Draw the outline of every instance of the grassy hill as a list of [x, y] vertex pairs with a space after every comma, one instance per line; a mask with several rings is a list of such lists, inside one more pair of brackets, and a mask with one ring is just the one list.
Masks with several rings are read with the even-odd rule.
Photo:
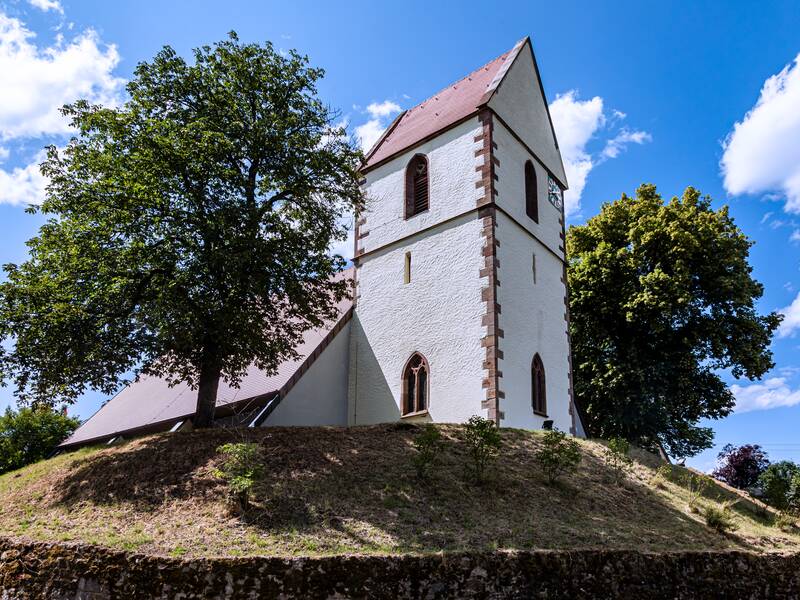
[[[533, 459], [542, 433], [502, 429], [503, 451], [492, 468], [491, 480], [483, 486], [472, 485], [464, 470], [468, 460], [459, 425], [439, 426], [447, 442], [438, 467], [427, 482], [419, 482], [410, 461], [415, 452], [411, 441], [420, 429], [409, 424], [352, 428], [277, 428], [160, 434], [109, 447], [80, 450], [0, 476], [0, 535], [41, 540], [81, 541], [129, 550], [176, 556], [311, 555], [346, 553], [390, 553], [485, 549], [566, 549], [611, 548], [655, 551], [740, 549], [756, 552], [800, 552], [800, 534], [782, 532], [771, 524], [771, 517], [756, 516], [740, 505], [733, 508], [738, 530], [723, 535], [709, 528], [701, 516], [689, 510], [690, 492], [682, 483], [687, 470], [673, 466], [667, 477], [655, 475], [661, 463], [652, 455], [636, 451], [634, 464], [620, 486], [613, 483], [603, 456], [604, 446], [592, 441], [580, 441], [583, 458], [579, 472], [550, 487]], [[224, 501], [225, 485], [213, 475], [220, 458], [215, 449], [223, 443], [247, 440], [260, 443], [266, 473], [255, 494], [256, 507], [245, 515], [232, 515]], [[712, 485], [699, 504], [712, 505], [724, 490]]]

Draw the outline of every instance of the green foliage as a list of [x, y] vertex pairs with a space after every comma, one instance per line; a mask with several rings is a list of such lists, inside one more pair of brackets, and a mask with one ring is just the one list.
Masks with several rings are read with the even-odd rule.
[[700, 502], [701, 498], [711, 483], [711, 480], [708, 476], [696, 474], [688, 470], [683, 474], [682, 481], [682, 485], [688, 490], [689, 495], [688, 507], [691, 513], [696, 513], [700, 512]]
[[605, 452], [606, 461], [610, 469], [615, 483], [619, 484], [623, 478], [626, 471], [629, 469], [633, 462], [629, 455], [630, 449], [630, 443], [623, 438], [617, 436], [610, 439]]
[[784, 511], [783, 511], [778, 514], [773, 523], [776, 528], [787, 533], [792, 533], [796, 531], [798, 527], [798, 514]]
[[665, 203], [653, 185], [642, 185], [633, 198], [626, 195], [603, 206], [600, 213], [584, 225], [571, 227], [568, 236], [570, 315], [576, 401], [582, 406], [590, 436], [608, 439], [617, 435], [654, 451], [660, 443], [671, 456], [691, 456], [712, 445], [712, 429], [697, 425], [702, 418], [719, 419], [731, 413], [735, 398], [718, 374], [727, 369], [736, 377], [759, 378], [773, 366], [769, 343], [782, 318], [777, 314], [759, 315], [754, 304], [763, 294], [763, 286], [752, 278], [748, 260], [751, 241], [734, 223], [726, 207], [713, 211], [710, 199], [689, 186], [681, 196]]
[[213, 473], [226, 481], [229, 494], [229, 501], [241, 511], [246, 511], [250, 505], [250, 493], [256, 483], [263, 475], [263, 464], [261, 460], [259, 445], [254, 443], [229, 443], [219, 447], [217, 451], [223, 455], [221, 466]]
[[412, 459], [418, 478], [422, 479], [426, 479], [434, 466], [438, 456], [442, 449], [442, 437], [438, 429], [432, 424], [428, 424], [414, 437], [413, 444], [417, 452]]
[[738, 526], [735, 521], [732, 510], [732, 504], [726, 501], [721, 507], [714, 505], [708, 505], [702, 508], [701, 514], [708, 526], [719, 533], [724, 533], [737, 530]]
[[791, 461], [782, 461], [771, 464], [759, 477], [758, 483], [763, 495], [763, 501], [779, 510], [787, 510], [792, 508], [791, 504], [797, 504], [799, 494], [797, 490], [800, 485], [800, 466]]
[[800, 516], [800, 468], [799, 466], [792, 478], [786, 498], [787, 502], [787, 508], [795, 514]]
[[89, 388], [108, 394], [118, 389], [124, 373], [155, 375], [199, 386], [196, 426], [210, 425], [220, 375], [236, 384], [251, 363], [269, 372], [284, 360], [297, 356], [295, 349], [304, 332], [336, 316], [336, 303], [350, 291], [347, 280], [331, 278], [346, 266], [343, 257], [329, 255], [330, 244], [347, 236], [342, 217], [363, 205], [357, 177], [362, 154], [336, 123], [338, 117], [317, 96], [317, 84], [324, 73], [292, 50], [284, 56], [269, 44], [244, 44], [232, 33], [227, 40], [197, 49], [190, 63], [165, 46], [151, 62], [139, 63], [127, 88], [130, 99], [119, 108], [104, 108], [79, 101], [62, 109], [78, 133], [63, 150], [51, 146], [41, 171], [51, 180], [43, 206], [29, 209], [48, 218], [36, 237], [28, 241], [29, 258], [25, 263], [5, 265], [6, 281], [0, 284], [0, 379], [13, 380], [19, 399], [53, 404], [73, 401]]
[[486, 469], [490, 462], [498, 456], [501, 446], [501, 435], [494, 421], [474, 415], [468, 420], [464, 430], [464, 439], [467, 445], [469, 454], [472, 460], [470, 473], [474, 481], [479, 484], [484, 483], [486, 478]]
[[81, 421], [46, 407], [26, 408], [15, 411], [8, 407], [0, 418], [0, 473], [17, 469], [48, 457], [59, 444], [77, 429]]
[[579, 443], [574, 439], [558, 429], [554, 429], [549, 431], [545, 431], [542, 437], [541, 444], [534, 457], [551, 485], [563, 474], [575, 472], [582, 459]]
[[651, 484], [658, 489], [665, 489], [667, 482], [671, 481], [672, 473], [672, 466], [666, 463], [661, 465], [660, 465], [651, 479]]

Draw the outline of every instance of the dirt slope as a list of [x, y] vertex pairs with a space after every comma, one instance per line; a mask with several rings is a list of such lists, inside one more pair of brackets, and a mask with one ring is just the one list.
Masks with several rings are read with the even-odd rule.
[[[741, 549], [756, 552], [800, 552], [800, 535], [781, 532], [769, 520], [736, 507], [737, 532], [722, 535], [708, 528], [700, 516], [688, 510], [689, 492], [679, 483], [686, 471], [674, 466], [668, 481], [653, 479], [660, 461], [645, 453], [636, 453], [636, 461], [621, 485], [612, 484], [601, 443], [581, 441], [583, 460], [579, 471], [556, 486], [548, 486], [533, 457], [542, 433], [503, 429], [503, 452], [492, 468], [491, 482], [476, 487], [464, 473], [467, 459], [459, 425], [440, 426], [447, 443], [438, 466], [428, 482], [417, 481], [411, 461], [416, 426], [402, 424], [355, 428], [278, 428], [159, 434], [108, 448], [80, 450], [0, 476], [0, 535], [45, 540], [74, 540], [157, 554], [211, 556], [429, 552], [471, 549], [581, 549], [601, 547], [650, 551]], [[251, 440], [261, 445], [266, 476], [256, 492], [256, 507], [246, 515], [232, 515], [224, 500], [224, 485], [213, 474], [218, 458], [216, 448], [225, 442]], [[714, 504], [720, 489], [710, 489], [702, 503]]]

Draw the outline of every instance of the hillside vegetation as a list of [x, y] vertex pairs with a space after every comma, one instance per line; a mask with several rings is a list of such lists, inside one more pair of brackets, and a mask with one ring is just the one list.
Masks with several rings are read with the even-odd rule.
[[[620, 484], [614, 483], [600, 443], [580, 440], [582, 459], [578, 472], [549, 486], [534, 457], [543, 433], [502, 429], [503, 448], [484, 485], [475, 485], [466, 474], [468, 459], [460, 425], [439, 425], [445, 444], [439, 463], [427, 480], [418, 480], [412, 462], [418, 426], [403, 424], [348, 428], [276, 428], [160, 434], [130, 441], [118, 446], [79, 450], [0, 476], [0, 535], [41, 540], [79, 541], [129, 550], [176, 556], [311, 555], [346, 553], [413, 553], [479, 549], [569, 549], [612, 548], [648, 551], [705, 550], [745, 550], [755, 552], [800, 552], [800, 535], [775, 528], [771, 517], [752, 514], [741, 503], [732, 509], [737, 530], [722, 534], [708, 527], [701, 515], [690, 510], [691, 494], [684, 483], [687, 471], [680, 467], [663, 468], [657, 457], [638, 451]], [[220, 460], [217, 448], [222, 444], [243, 441], [259, 443], [264, 474], [253, 492], [254, 507], [245, 514], [233, 514], [225, 500], [225, 484], [214, 474]], [[698, 505], [715, 506], [724, 490], [711, 485]]]

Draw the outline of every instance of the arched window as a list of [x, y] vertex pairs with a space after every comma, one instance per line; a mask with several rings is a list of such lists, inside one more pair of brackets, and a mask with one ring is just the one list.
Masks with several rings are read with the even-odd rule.
[[416, 414], [427, 410], [428, 406], [428, 388], [429, 368], [426, 359], [420, 354], [415, 352], [407, 362], [403, 373], [402, 390], [401, 396], [402, 414], [404, 416], [412, 414]]
[[405, 218], [407, 219], [415, 215], [428, 210], [429, 206], [429, 171], [427, 158], [421, 154], [417, 154], [412, 158], [407, 167], [406, 173], [405, 196]]
[[525, 190], [526, 212], [528, 217], [538, 223], [538, 204], [537, 183], [535, 169], [533, 164], [530, 160], [525, 163], [524, 175], [525, 179]]
[[538, 353], [533, 358], [531, 371], [532, 383], [532, 405], [534, 413], [543, 416], [547, 416], [546, 397], [546, 387], [544, 366]]

